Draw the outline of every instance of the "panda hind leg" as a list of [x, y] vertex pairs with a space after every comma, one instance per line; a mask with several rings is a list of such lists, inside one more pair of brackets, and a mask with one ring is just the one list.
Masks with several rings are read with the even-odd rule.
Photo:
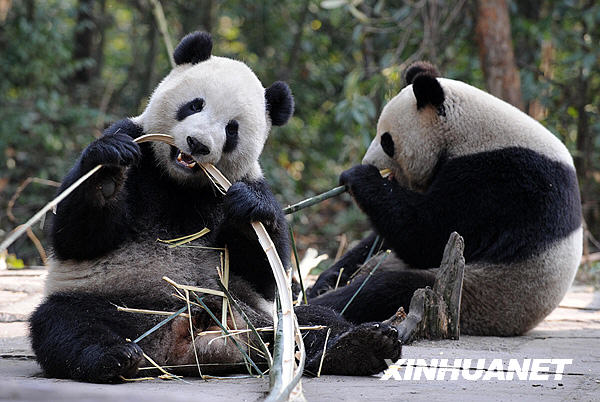
[[133, 336], [136, 332], [130, 315], [116, 311], [115, 307], [103, 299], [89, 295], [75, 294], [55, 294], [50, 296], [35, 310], [30, 319], [30, 337], [37, 360], [48, 377], [67, 378], [82, 381], [100, 383], [120, 382], [122, 377], [129, 378], [134, 377], [144, 359], [142, 349], [136, 344], [126, 340], [127, 336]]
[[[418, 289], [428, 286], [433, 287], [435, 280], [435, 273], [423, 270], [391, 270], [382, 272], [378, 272], [371, 277], [359, 276], [346, 286], [333, 290], [311, 300], [310, 304], [329, 307], [339, 313], [343, 312], [344, 318], [353, 323], [357, 324], [375, 321], [383, 321], [394, 315], [401, 306], [408, 312], [413, 293]], [[366, 278], [370, 278], [359, 292], [358, 290]]]
[[312, 299], [334, 288], [336, 284], [343, 287], [350, 278], [365, 262], [372, 249], [375, 254], [383, 245], [382, 241], [377, 241], [377, 235], [372, 233], [360, 242], [360, 243], [345, 254], [342, 258], [329, 268], [320, 274], [316, 282], [311, 288], [307, 290], [308, 297]]
[[379, 373], [388, 367], [386, 360], [396, 361], [401, 355], [401, 344], [398, 338], [398, 331], [392, 326], [381, 323], [366, 323], [356, 326], [350, 323], [332, 309], [320, 306], [304, 305], [295, 308], [300, 325], [325, 325], [326, 329], [314, 330], [307, 330], [303, 335], [307, 353], [304, 374], [315, 376], [319, 374], [358, 375], [370, 375]]

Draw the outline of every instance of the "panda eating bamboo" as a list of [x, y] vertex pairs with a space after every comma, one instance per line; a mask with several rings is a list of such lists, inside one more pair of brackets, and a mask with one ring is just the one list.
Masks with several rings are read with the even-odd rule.
[[[344, 317], [356, 323], [386, 318], [402, 305], [407, 310], [415, 290], [433, 285], [449, 235], [456, 230], [464, 238], [466, 263], [461, 306], [461, 332], [466, 334], [506, 336], [520, 335], [534, 327], [558, 306], [573, 280], [582, 254], [582, 222], [579, 189], [572, 157], [560, 140], [532, 118], [507, 103], [463, 82], [440, 77], [433, 65], [419, 61], [408, 68], [406, 74], [407, 86], [385, 106], [379, 119], [376, 135], [361, 164], [341, 174], [340, 181], [347, 186], [357, 204], [367, 215], [385, 247], [394, 251], [345, 312]], [[310, 293], [310, 303], [331, 307], [341, 312], [363, 281], [358, 280], [332, 291], [335, 281], [344, 284], [360, 268], [376, 238], [372, 234], [320, 276]], [[392, 180], [381, 178], [378, 168], [392, 170]]]
[[[244, 63], [227, 58], [211, 56], [212, 42], [209, 34], [197, 32], [184, 37], [173, 54], [176, 66], [155, 90], [143, 114], [117, 122], [85, 149], [62, 183], [62, 191], [99, 163], [104, 166], [58, 205], [51, 231], [53, 258], [46, 284], [46, 298], [30, 318], [31, 340], [38, 361], [48, 376], [94, 382], [111, 382], [136, 375], [146, 352], [158, 365], [179, 367], [175, 373], [197, 374], [196, 362], [200, 364], [203, 373], [230, 373], [244, 368], [244, 357], [234, 343], [219, 337], [218, 326], [205, 310], [195, 307], [191, 317], [178, 317], [137, 343], [133, 341], [165, 317], [120, 311], [116, 307], [176, 312], [183, 304], [161, 278], [166, 275], [177, 283], [219, 290], [220, 251], [226, 246], [229, 253], [229, 291], [255, 327], [271, 327], [275, 282], [267, 260], [249, 223], [263, 221], [285, 266], [289, 266], [288, 228], [281, 209], [265, 181], [258, 160], [271, 126], [285, 124], [293, 112], [293, 99], [287, 83], [277, 82], [265, 90], [256, 76]], [[401, 349], [396, 329], [382, 323], [350, 324], [329, 308], [308, 305], [295, 308], [300, 325], [325, 325], [326, 329], [306, 331], [304, 340], [307, 350], [306, 372], [313, 374], [324, 373], [367, 375], [386, 369], [385, 359], [398, 359]], [[224, 196], [217, 191], [197, 163], [212, 163], [234, 183]], [[205, 229], [211, 230], [189, 247], [169, 248], [156, 239], [173, 239]], [[174, 136], [175, 146], [159, 143], [137, 145], [132, 139], [151, 132]], [[208, 294], [202, 300], [212, 312], [221, 310], [222, 297]], [[245, 320], [233, 309], [226, 324], [231, 328], [247, 328]], [[250, 335], [239, 336], [248, 354], [257, 358]], [[327, 329], [331, 329], [325, 358], [321, 360]], [[194, 332], [207, 332], [191, 341], [190, 321]]]

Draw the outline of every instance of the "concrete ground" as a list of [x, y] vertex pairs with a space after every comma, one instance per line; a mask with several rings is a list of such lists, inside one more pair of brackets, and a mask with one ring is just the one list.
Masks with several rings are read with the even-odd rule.
[[[424, 359], [425, 366], [433, 364], [432, 359], [449, 359], [451, 365], [455, 358], [487, 359], [486, 369], [493, 358], [510, 359], [541, 358], [560, 358], [573, 359], [572, 364], [566, 366], [564, 376], [559, 380], [554, 379], [551, 366], [549, 380], [502, 380], [498, 378], [488, 381], [468, 381], [460, 376], [458, 380], [451, 380], [449, 372], [442, 381], [427, 380], [423, 375], [420, 381], [390, 379], [382, 382], [382, 376], [357, 377], [326, 376], [319, 378], [304, 378], [302, 382], [305, 396], [310, 401], [335, 400], [402, 400], [409, 399], [433, 401], [440, 400], [569, 400], [600, 401], [600, 294], [587, 287], [573, 287], [556, 311], [526, 336], [507, 338], [462, 336], [459, 341], [423, 341], [404, 347], [403, 359]], [[0, 271], [0, 400], [66, 401], [176, 401], [199, 400], [222, 401], [253, 401], [261, 398], [268, 389], [268, 379], [235, 379], [202, 381], [194, 378], [186, 379], [187, 383], [157, 380], [115, 385], [102, 385], [43, 378], [27, 340], [26, 317], [40, 301], [44, 271], [40, 270], [5, 271]], [[403, 377], [408, 369], [405, 364], [397, 371]]]

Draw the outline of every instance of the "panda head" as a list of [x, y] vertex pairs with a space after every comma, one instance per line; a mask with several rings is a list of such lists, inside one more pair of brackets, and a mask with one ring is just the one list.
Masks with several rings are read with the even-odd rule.
[[400, 184], [417, 191], [423, 191], [427, 189], [440, 162], [449, 159], [509, 147], [521, 147], [535, 151], [552, 159], [573, 166], [572, 158], [560, 140], [532, 118], [511, 105], [481, 90], [460, 81], [439, 77], [438, 69], [426, 62], [415, 62], [405, 71], [405, 78], [408, 85], [385, 106], [378, 121], [376, 136], [363, 159], [363, 163], [374, 165], [380, 169], [390, 168], [394, 177]]
[[242, 178], [257, 179], [263, 177], [258, 160], [272, 125], [284, 125], [293, 113], [294, 103], [289, 87], [284, 82], [277, 82], [265, 90], [257, 77], [247, 65], [239, 61], [222, 57], [211, 56], [212, 40], [208, 33], [196, 32], [185, 36], [173, 52], [176, 66], [154, 91], [144, 112], [132, 120], [142, 126], [145, 133], [159, 133], [174, 136], [175, 147], [162, 143], [152, 143], [157, 162], [173, 178], [181, 183], [205, 184], [207, 179], [197, 163], [212, 163], [233, 182]]
[[380, 169], [391, 169], [394, 178], [402, 184], [412, 188], [420, 190], [424, 189], [439, 157], [443, 149], [443, 138], [438, 134], [444, 131], [444, 121], [446, 117], [445, 94], [440, 83], [436, 77], [439, 75], [435, 67], [425, 62], [419, 62], [410, 66], [405, 73], [406, 80], [408, 85], [384, 107], [378, 122], [376, 137], [370, 145], [362, 163], [374, 165]]

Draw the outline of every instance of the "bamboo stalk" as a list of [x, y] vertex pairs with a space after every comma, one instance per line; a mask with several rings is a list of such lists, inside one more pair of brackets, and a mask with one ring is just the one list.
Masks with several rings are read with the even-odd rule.
[[133, 341], [134, 343], [138, 343], [140, 341], [172, 320], [184, 312], [187, 308], [187, 306], [184, 306], [179, 310], [168, 317], [164, 320], [157, 324], [156, 325]]
[[328, 328], [328, 331], [327, 331], [325, 340], [322, 355], [319, 364], [319, 366], [317, 374], [317, 378], [319, 378], [321, 374], [322, 367], [326, 353], [327, 349], [327, 343], [331, 332], [331, 328]]
[[367, 276], [353, 295], [342, 310], [340, 314], [343, 315], [346, 310], [349, 306], [371, 277], [379, 267], [387, 258], [390, 254], [392, 250], [386, 250], [385, 254], [373, 269]]
[[186, 300], [186, 305], [188, 312], [189, 330], [192, 341], [192, 347], [194, 351], [194, 355], [198, 371], [200, 378], [204, 379], [201, 369], [196, 346], [195, 341], [195, 336], [193, 326], [191, 307], [189, 295], [191, 293], [186, 289], [184, 289], [184, 292]]
[[[156, 315], [170, 316], [176, 314], [176, 312], [162, 311], [145, 309], [129, 308], [125, 307], [117, 306], [117, 310], [119, 311], [133, 313], [145, 314]], [[182, 317], [186, 317], [189, 315], [185, 313], [182, 313], [178, 315], [181, 315]]]
[[[267, 358], [268, 367], [271, 368], [272, 367], [273, 359], [269, 351], [267, 346], [258, 332], [260, 330], [267, 330], [274, 331], [273, 326], [269, 329], [265, 328], [257, 329], [237, 302], [231, 295], [228, 290], [223, 283], [219, 283], [219, 285], [230, 301], [230, 303], [242, 317], [248, 326], [248, 330], [237, 330], [240, 331], [252, 331], [257, 338], [260, 345]], [[207, 333], [210, 331], [205, 331], [202, 333]]]
[[154, 360], [145, 353], [143, 353], [143, 355], [146, 359], [151, 364], [166, 376], [166, 379], [177, 379], [183, 381], [181, 377], [170, 373], [168, 372], [154, 361]]
[[[26, 222], [14, 229], [0, 245], [0, 254], [3, 252], [29, 228], [38, 221], [44, 217], [47, 212], [54, 208], [84, 182], [88, 179], [102, 167], [101, 163], [95, 167], [81, 177], [47, 204]], [[172, 136], [161, 134], [147, 134], [134, 139], [134, 142], [139, 143], [150, 141], [159, 141], [174, 145], [174, 140]]]
[[17, 227], [0, 245], [0, 254], [4, 251], [29, 228], [38, 221], [49, 211], [57, 205], [80, 185], [100, 169], [103, 165], [98, 165], [85, 174], [55, 198], [47, 204], [24, 224]]
[[322, 202], [328, 199], [339, 195], [347, 191], [347, 186], [339, 186], [323, 193], [306, 199], [295, 204], [289, 206], [283, 209], [285, 214], [289, 214], [294, 213], [300, 210]]
[[177, 247], [188, 243], [201, 237], [210, 232], [210, 229], [204, 228], [199, 232], [184, 236], [178, 238], [165, 240], [158, 238], [157, 237], [157, 241], [166, 244], [170, 244], [169, 248]]
[[[229, 285], [229, 253], [227, 247], [225, 248], [224, 257], [223, 272], [220, 283], [222, 284], [224, 289], [227, 290]], [[222, 298], [222, 320], [223, 325], [227, 328], [227, 323], [228, 301], [228, 296]], [[234, 317], [232, 315], [232, 321], [235, 323]]]
[[[225, 334], [229, 335], [229, 332], [223, 325], [210, 309], [196, 293], [192, 292], [191, 293], [196, 300], [209, 315], [213, 320], [222, 330]], [[234, 337], [230, 337], [234, 344], [245, 358], [259, 374], [260, 376], [264, 376], [264, 372], [258, 368], [258, 367], [243, 348], [242, 348]], [[248, 373], [252, 375], [251, 371]]]
[[221, 291], [205, 288], [198, 287], [194, 286], [178, 284], [167, 276], [163, 276], [162, 279], [173, 286], [179, 289], [184, 290], [197, 292], [214, 295], [222, 297], [225, 297], [225, 294]]
[[342, 276], [344, 269], [344, 267], [341, 267], [339, 272], [338, 275], [334, 289], [334, 290], [338, 288], [340, 280]]
[[159, 0], [149, 0], [153, 8], [153, 12], [155, 16], [159, 30], [163, 38], [168, 55], [170, 63], [172, 68], [176, 67], [173, 56], [174, 50], [168, 31], [168, 27], [165, 15], [161, 4]]
[[300, 264], [296, 246], [294, 234], [291, 224], [290, 224], [289, 228], [290, 238], [292, 242], [292, 247], [295, 260], [295, 263], [297, 271], [302, 294], [304, 302], [304, 304], [308, 304], [306, 293], [300, 268]]
[[[289, 206], [283, 209], [284, 213], [289, 214], [294, 213], [300, 210], [314, 205], [322, 202], [330, 198], [340, 195], [348, 190], [348, 186], [339, 186], [318, 195], [310, 197], [306, 199], [295, 204]], [[391, 170], [389, 169], [380, 170], [380, 174], [384, 177], [390, 176]]]
[[[295, 319], [291, 289], [285, 270], [274, 245], [263, 224], [259, 222], [252, 222], [252, 226], [265, 253], [272, 269], [276, 282], [279, 298], [281, 305], [281, 336], [275, 336], [275, 345], [281, 345], [281, 372], [274, 366], [271, 372], [275, 371], [275, 376], [280, 376], [279, 386], [273, 386], [267, 399], [282, 400], [288, 400], [289, 394], [285, 394], [287, 387], [294, 379], [295, 358], [294, 355], [296, 341], [302, 343], [302, 340], [294, 336], [295, 330]], [[215, 167], [211, 164], [203, 164], [202, 166], [209, 177], [222, 187], [226, 191], [231, 185], [228, 179]], [[301, 361], [305, 360], [305, 353], [301, 353]], [[301, 391], [296, 393], [301, 396]]]
[[371, 248], [370, 249], [368, 254], [363, 263], [363, 264], [367, 262], [372, 256], [376, 247], [380, 240], [380, 236], [378, 234], [375, 238]]
[[[321, 330], [327, 328], [327, 326], [321, 325], [315, 325], [313, 326], [300, 326], [299, 329], [303, 331], [312, 330]], [[234, 330], [230, 329], [229, 331], [231, 335], [237, 334], [241, 334], [245, 333], [254, 332], [253, 328], [248, 328], [246, 329], [238, 329]], [[208, 330], [197, 333], [197, 336], [202, 336], [216, 334], [220, 334], [223, 332], [220, 330]], [[275, 328], [271, 326], [272, 327], [263, 327], [255, 328], [255, 332], [271, 332], [275, 330]], [[258, 334], [255, 335], [258, 336]]]

